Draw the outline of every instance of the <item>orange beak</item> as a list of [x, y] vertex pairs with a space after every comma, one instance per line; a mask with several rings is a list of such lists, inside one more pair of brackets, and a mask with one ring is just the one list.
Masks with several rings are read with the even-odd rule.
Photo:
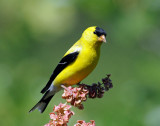
[[105, 35], [101, 35], [98, 39], [98, 41], [106, 43], [106, 39]]

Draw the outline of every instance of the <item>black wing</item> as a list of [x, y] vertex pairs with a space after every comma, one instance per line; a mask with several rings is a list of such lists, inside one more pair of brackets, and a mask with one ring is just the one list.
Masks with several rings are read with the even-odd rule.
[[53, 81], [60, 72], [66, 67], [70, 64], [75, 61], [79, 53], [78, 51], [76, 52], [74, 52], [67, 55], [61, 59], [61, 60], [53, 72], [48, 82], [45, 87], [41, 90], [41, 93], [45, 93], [49, 88]]

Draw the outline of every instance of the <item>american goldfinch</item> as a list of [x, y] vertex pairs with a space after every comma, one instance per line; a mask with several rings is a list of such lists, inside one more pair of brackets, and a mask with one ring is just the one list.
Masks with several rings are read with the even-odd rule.
[[106, 33], [103, 29], [96, 26], [95, 26], [87, 28], [84, 32], [83, 32], [81, 37], [65, 54], [62, 58], [53, 72], [48, 82], [45, 87], [41, 90], [41, 93], [44, 94], [40, 101], [28, 112], [31, 112], [36, 109], [38, 109], [42, 114], [50, 101], [55, 94], [57, 92], [62, 89], [62, 85], [67, 86], [71, 86], [79, 83], [80, 82], [91, 73], [96, 66], [98, 62], [100, 54], [100, 47], [103, 42], [106, 42]]

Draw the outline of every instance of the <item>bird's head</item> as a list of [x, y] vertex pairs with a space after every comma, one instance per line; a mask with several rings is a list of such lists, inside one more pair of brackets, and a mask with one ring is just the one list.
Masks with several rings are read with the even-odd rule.
[[105, 44], [106, 40], [106, 33], [103, 29], [96, 26], [93, 26], [88, 28], [83, 32], [82, 37], [83, 38], [81, 39], [86, 40], [86, 42], [92, 45], [92, 44], [95, 45], [96, 44], [97, 45], [101, 45], [103, 41]]

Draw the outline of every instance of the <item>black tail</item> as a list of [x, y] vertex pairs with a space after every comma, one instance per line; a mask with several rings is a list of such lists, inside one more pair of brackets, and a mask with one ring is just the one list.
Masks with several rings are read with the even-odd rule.
[[47, 106], [50, 101], [54, 95], [53, 92], [52, 92], [48, 90], [41, 99], [29, 112], [31, 112], [35, 110], [36, 109], [37, 109], [42, 113], [43, 113]]

